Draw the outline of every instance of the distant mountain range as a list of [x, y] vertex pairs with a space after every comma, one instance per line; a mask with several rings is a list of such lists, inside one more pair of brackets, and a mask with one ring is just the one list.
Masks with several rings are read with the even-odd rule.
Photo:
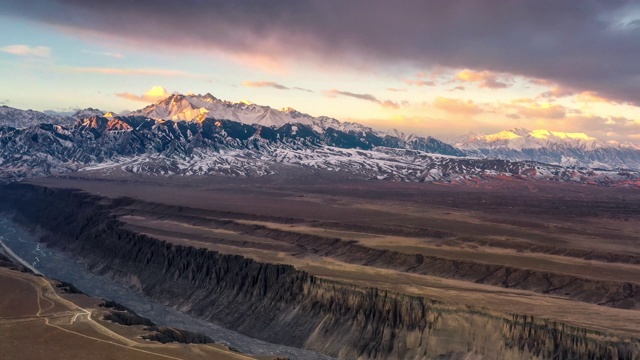
[[556, 132], [545, 130], [530, 130], [519, 128], [488, 135], [484, 135], [472, 133], [453, 140], [452, 143], [468, 155], [484, 158], [497, 158], [515, 161], [528, 160], [567, 166], [579, 166], [601, 168], [607, 168], [640, 169], [640, 147], [632, 145], [609, 144], [583, 133], [574, 133]]
[[23, 110], [10, 107], [4, 105], [0, 107], [0, 127], [5, 126], [17, 128], [24, 128], [36, 125], [43, 124], [72, 125], [78, 120], [93, 116], [101, 116], [105, 115], [105, 112], [92, 108], [78, 110], [68, 115], [63, 115], [59, 113], [51, 112], [43, 112], [31, 110]]
[[541, 162], [583, 166], [593, 164], [603, 167], [640, 167], [640, 150], [632, 148], [606, 146], [583, 134], [569, 134], [517, 129], [493, 135], [472, 135], [459, 140], [456, 147], [431, 137], [407, 135], [395, 130], [383, 132], [355, 123], [342, 122], [328, 117], [314, 117], [289, 108], [280, 110], [243, 102], [235, 103], [218, 99], [210, 95], [181, 95], [176, 94], [123, 117], [89, 108], [68, 117], [53, 116], [29, 110], [25, 111], [4, 107], [0, 113], [0, 178], [7, 180], [91, 170], [110, 171], [117, 170], [168, 175], [223, 174], [237, 176], [258, 176], [280, 171], [282, 165], [340, 171], [366, 178], [411, 181], [475, 181], [498, 177], [516, 179], [539, 179], [600, 184], [635, 184], [638, 177], [634, 172], [594, 170], [587, 167], [582, 168], [542, 164]]

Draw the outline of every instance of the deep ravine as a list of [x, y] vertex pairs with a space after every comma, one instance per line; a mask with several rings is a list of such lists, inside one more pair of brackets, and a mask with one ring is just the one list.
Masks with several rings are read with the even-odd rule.
[[86, 265], [91, 272], [108, 277], [133, 288], [149, 298], [200, 318], [218, 323], [225, 327], [262, 340], [297, 347], [305, 347], [333, 356], [346, 359], [367, 358], [383, 359], [462, 358], [470, 353], [489, 359], [635, 359], [640, 353], [638, 341], [617, 339], [598, 332], [524, 315], [501, 313], [438, 302], [423, 298], [320, 279], [287, 265], [264, 264], [239, 256], [225, 255], [202, 249], [173, 245], [124, 229], [121, 223], [108, 210], [132, 200], [122, 199], [108, 200], [76, 191], [46, 188], [15, 183], [0, 189], [0, 210], [13, 211], [15, 221], [39, 233], [48, 246], [65, 251]]

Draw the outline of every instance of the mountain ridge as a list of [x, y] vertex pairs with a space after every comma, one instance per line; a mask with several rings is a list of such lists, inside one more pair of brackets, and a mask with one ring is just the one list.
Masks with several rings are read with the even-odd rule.
[[0, 127], [0, 180], [11, 181], [41, 176], [62, 175], [78, 171], [97, 171], [108, 177], [113, 171], [164, 176], [187, 175], [263, 176], [286, 170], [281, 165], [292, 166], [312, 174], [317, 170], [324, 172], [338, 172], [347, 177], [397, 181], [475, 184], [497, 179], [517, 181], [536, 180], [610, 186], [640, 186], [640, 174], [629, 172], [596, 171], [589, 169], [570, 168], [525, 161], [517, 162], [492, 159], [477, 159], [446, 154], [448, 149], [456, 149], [443, 143], [429, 143], [424, 137], [425, 145], [444, 146], [441, 153], [436, 154], [400, 146], [399, 139], [355, 132], [345, 132], [331, 128], [321, 133], [314, 131], [311, 126], [300, 124], [286, 124], [278, 128], [245, 124], [230, 120], [207, 118], [197, 121], [158, 121], [142, 116], [121, 116], [103, 117], [96, 116], [77, 121], [73, 126], [44, 124], [21, 129]]
[[618, 168], [640, 170], [640, 147], [629, 144], [611, 144], [590, 136], [585, 133], [551, 131], [546, 129], [529, 130], [522, 128], [515, 128], [487, 135], [472, 133], [453, 139], [452, 144], [467, 153], [467, 155], [488, 158], [499, 158], [514, 161], [527, 160], [566, 166], [581, 166], [613, 169]]
[[[501, 177], [601, 184], [623, 183], [634, 186], [637, 174], [632, 171], [599, 171], [613, 168], [640, 169], [640, 151], [630, 148], [601, 146], [575, 147], [583, 141], [595, 144], [595, 140], [585, 134], [552, 132], [543, 130], [514, 129], [489, 137], [472, 133], [463, 150], [434, 138], [405, 134], [397, 130], [379, 131], [359, 124], [342, 122], [326, 116], [314, 117], [291, 108], [279, 110], [246, 102], [235, 103], [215, 98], [211, 95], [187, 95], [175, 94], [124, 116], [116, 115], [91, 108], [78, 112], [79, 120], [66, 119], [60, 124], [37, 122], [46, 120], [59, 121], [57, 117], [35, 117], [34, 124], [26, 127], [0, 126], [0, 178], [10, 180], [59, 174], [74, 171], [118, 168], [128, 172], [164, 175], [194, 175], [217, 174], [237, 176], [261, 176], [275, 172], [278, 163], [355, 174], [364, 178], [409, 181], [465, 182]], [[469, 146], [470, 142], [484, 139], [480, 146]], [[510, 141], [520, 141], [519, 147], [509, 148]], [[485, 139], [495, 140], [496, 146], [484, 148], [489, 142]], [[540, 146], [528, 148], [527, 142], [534, 142]]]

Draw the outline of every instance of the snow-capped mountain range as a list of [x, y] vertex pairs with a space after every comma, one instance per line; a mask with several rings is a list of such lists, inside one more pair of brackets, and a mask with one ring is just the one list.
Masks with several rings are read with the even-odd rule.
[[308, 126], [317, 132], [323, 132], [330, 128], [345, 132], [351, 131], [376, 134], [381, 137], [389, 136], [410, 142], [420, 137], [413, 135], [408, 135], [396, 130], [381, 132], [357, 123], [343, 122], [336, 119], [324, 116], [314, 117], [291, 108], [277, 109], [244, 101], [238, 102], [232, 102], [219, 99], [208, 93], [204, 95], [187, 95], [175, 94], [139, 110], [131, 112], [130, 116], [143, 116], [154, 119], [161, 120], [186, 121], [201, 120], [208, 117], [236, 121], [244, 124], [271, 127], [280, 127], [286, 124], [300, 124]]
[[451, 141], [456, 147], [465, 151], [467, 155], [486, 158], [497, 158], [515, 161], [528, 160], [567, 166], [582, 166], [600, 168], [607, 168], [640, 169], [640, 147], [632, 145], [609, 144], [583, 133], [575, 133], [557, 132], [546, 130], [530, 130], [519, 128], [502, 131], [494, 134], [484, 135], [471, 133]]
[[77, 111], [70, 116], [72, 118], [76, 120], [80, 120], [85, 118], [97, 116], [104, 116], [106, 113], [98, 109], [90, 108], [85, 108], [87, 109], [82, 109]]
[[[531, 149], [554, 151], [567, 148], [553, 145], [560, 140], [573, 143], [566, 145], [571, 149], [581, 148], [585, 151], [598, 151], [611, 148], [599, 144], [595, 139], [576, 134], [529, 132], [520, 129], [495, 136], [471, 136], [460, 145], [465, 151], [432, 138], [404, 134], [396, 130], [381, 132], [359, 124], [342, 122], [328, 117], [314, 117], [289, 108], [280, 110], [244, 102], [235, 103], [218, 99], [210, 95], [182, 95], [176, 94], [125, 116], [119, 116], [90, 108], [65, 118], [8, 108], [0, 119], [0, 179], [10, 180], [87, 170], [141, 172], [162, 175], [188, 175], [221, 174], [236, 176], [258, 176], [278, 172], [283, 165], [343, 172], [365, 178], [410, 181], [444, 181], [449, 182], [484, 181], [491, 178], [536, 179], [598, 184], [603, 185], [620, 184], [637, 186], [639, 177], [637, 173], [573, 168], [528, 161], [508, 161], [492, 158], [483, 152], [489, 146], [525, 154]], [[546, 135], [548, 142], [542, 145], [537, 141]]]
[[517, 128], [510, 130], [505, 130], [498, 133], [486, 135], [471, 133], [461, 139], [456, 145], [472, 150], [477, 150], [487, 148], [496, 148], [503, 147], [515, 150], [534, 149], [557, 146], [560, 144], [567, 147], [573, 147], [591, 150], [603, 146], [598, 140], [584, 133], [573, 133], [557, 132], [546, 130], [535, 130], [531, 131], [523, 128]]

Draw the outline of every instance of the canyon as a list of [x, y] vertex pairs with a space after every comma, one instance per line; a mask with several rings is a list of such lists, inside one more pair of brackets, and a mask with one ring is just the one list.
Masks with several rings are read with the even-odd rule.
[[482, 187], [344, 179], [330, 172], [313, 175], [294, 170], [260, 178], [137, 176], [125, 173], [108, 178], [87, 173], [72, 177], [46, 178], [6, 185], [0, 191], [1, 209], [27, 230], [37, 234], [47, 247], [64, 251], [90, 271], [122, 283], [150, 299], [246, 335], [269, 342], [313, 350], [336, 358], [461, 359], [633, 359], [639, 355], [640, 314], [637, 305], [640, 257], [635, 245], [638, 238], [638, 193], [633, 189], [492, 180]]

